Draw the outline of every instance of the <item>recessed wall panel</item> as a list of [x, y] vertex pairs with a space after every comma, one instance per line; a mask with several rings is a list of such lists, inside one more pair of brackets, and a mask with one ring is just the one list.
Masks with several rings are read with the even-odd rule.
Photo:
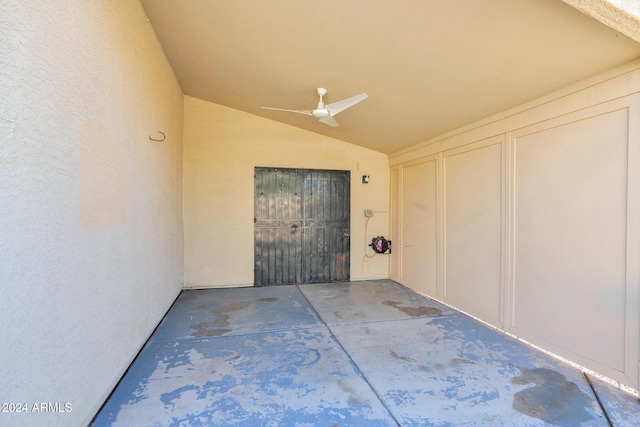
[[436, 241], [437, 237], [436, 180], [436, 161], [432, 160], [402, 168], [402, 282], [416, 290], [432, 296], [437, 296], [437, 246]]
[[513, 324], [516, 330], [618, 371], [624, 371], [625, 331], [625, 310], [628, 110], [623, 109], [517, 137], [515, 143], [515, 251]]
[[[390, 171], [390, 238], [397, 243], [401, 243], [397, 240], [399, 224], [398, 218], [399, 208], [399, 168], [394, 166]], [[400, 280], [398, 273], [398, 265], [399, 255], [401, 251], [397, 250], [393, 250], [391, 254], [389, 254], [389, 278], [393, 280]]]
[[445, 153], [445, 274], [445, 298], [446, 302], [495, 324], [500, 324], [501, 279], [502, 175], [502, 144], [493, 144], [487, 146], [449, 154]]

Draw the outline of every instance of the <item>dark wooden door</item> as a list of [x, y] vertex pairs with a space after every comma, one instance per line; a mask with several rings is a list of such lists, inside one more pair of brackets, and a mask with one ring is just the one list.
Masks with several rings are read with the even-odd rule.
[[349, 280], [350, 216], [350, 171], [340, 171], [270, 168], [256, 167], [255, 172], [255, 271], [255, 286], [330, 282]]

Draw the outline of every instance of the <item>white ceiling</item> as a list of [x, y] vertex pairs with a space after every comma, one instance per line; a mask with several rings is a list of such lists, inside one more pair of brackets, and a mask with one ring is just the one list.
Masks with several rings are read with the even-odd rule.
[[[536, 98], [613, 67], [640, 57], [640, 44], [558, 0], [150, 0], [140, 0], [185, 94], [386, 153], [394, 152]], [[278, 111], [261, 110], [261, 106], [297, 109], [314, 109], [318, 100], [316, 87], [327, 87], [326, 103], [330, 103], [364, 92], [370, 97], [336, 116], [341, 127], [332, 128], [310, 117]]]

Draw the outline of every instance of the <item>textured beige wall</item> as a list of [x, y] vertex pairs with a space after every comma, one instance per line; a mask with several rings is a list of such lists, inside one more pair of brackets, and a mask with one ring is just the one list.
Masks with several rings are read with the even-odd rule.
[[566, 3], [572, 6], [591, 17], [618, 31], [636, 41], [640, 42], [640, 4], [635, 0], [562, 0]]
[[[254, 252], [253, 212], [254, 208], [254, 166], [347, 170], [351, 171], [351, 280], [388, 277], [388, 256], [379, 255], [369, 260], [367, 273], [363, 273], [362, 262], [365, 253], [364, 208], [377, 211], [369, 222], [367, 234], [369, 240], [378, 235], [388, 235], [388, 168], [386, 155], [221, 106], [185, 96], [184, 176], [185, 287], [241, 286], [253, 284]], [[360, 182], [363, 174], [371, 175], [370, 183], [365, 185]]]
[[[182, 226], [182, 137], [183, 96], [138, 2], [122, 0], [105, 1], [61, 0], [34, 1], [2, 0], [0, 18], [0, 240], [0, 402], [70, 403], [71, 413], [0, 414], [0, 425], [84, 426], [94, 415], [179, 292], [183, 267]], [[158, 137], [161, 130], [168, 136], [163, 143], [150, 142], [148, 136]]]

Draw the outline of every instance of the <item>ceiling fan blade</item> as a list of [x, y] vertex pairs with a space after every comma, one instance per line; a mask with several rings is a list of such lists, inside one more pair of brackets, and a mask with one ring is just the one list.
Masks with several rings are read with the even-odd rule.
[[363, 100], [369, 96], [365, 93], [363, 93], [358, 95], [333, 103], [326, 105], [325, 107], [330, 113], [333, 116]]
[[319, 119], [319, 121], [330, 126], [335, 127], [339, 126], [339, 124], [332, 116], [329, 116]]
[[313, 115], [311, 110], [297, 110], [287, 109], [268, 107], [261, 107], [262, 109], [266, 109], [271, 110], [289, 112], [296, 113], [305, 115], [309, 116]]

